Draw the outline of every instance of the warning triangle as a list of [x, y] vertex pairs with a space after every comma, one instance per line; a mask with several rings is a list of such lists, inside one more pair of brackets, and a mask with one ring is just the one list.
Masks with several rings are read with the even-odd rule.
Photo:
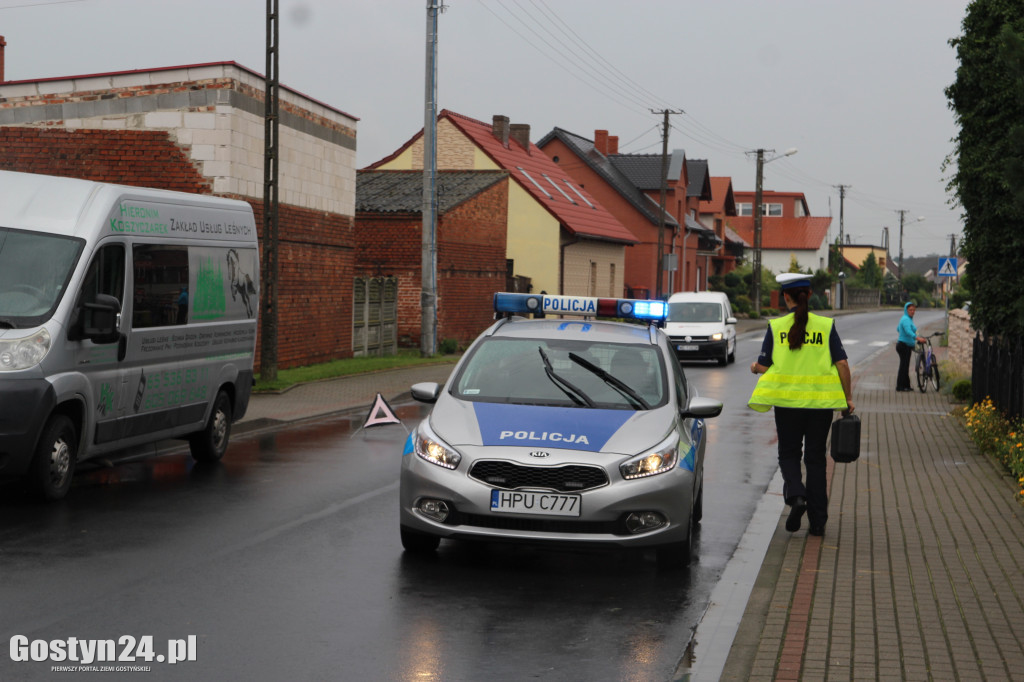
[[939, 275], [948, 276], [956, 276], [956, 270], [951, 259], [946, 259], [948, 260], [943, 261], [942, 265], [939, 271]]
[[380, 393], [377, 393], [375, 401], [363, 425], [364, 428], [386, 424], [390, 424], [401, 423], [383, 397]]

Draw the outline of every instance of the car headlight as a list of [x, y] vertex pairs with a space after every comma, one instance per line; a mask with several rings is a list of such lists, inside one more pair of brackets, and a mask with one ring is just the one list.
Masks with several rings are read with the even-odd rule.
[[11, 371], [29, 369], [39, 364], [49, 351], [51, 344], [51, 338], [46, 329], [42, 329], [26, 337], [7, 339], [0, 339], [0, 371]]
[[421, 458], [433, 464], [449, 469], [456, 469], [461, 460], [461, 455], [456, 451], [445, 444], [433, 434], [424, 420], [418, 428], [414, 440], [414, 451]]
[[632, 458], [620, 465], [620, 471], [624, 479], [639, 479], [667, 472], [675, 468], [679, 460], [678, 445], [679, 441], [677, 435], [673, 435], [656, 448]]
[[713, 333], [710, 340], [719, 341], [723, 339], [723, 333]]

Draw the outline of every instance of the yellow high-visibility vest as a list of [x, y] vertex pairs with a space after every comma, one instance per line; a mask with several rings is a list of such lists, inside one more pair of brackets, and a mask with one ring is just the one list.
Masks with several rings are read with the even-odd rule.
[[794, 321], [794, 313], [768, 323], [773, 338], [772, 365], [760, 378], [747, 404], [753, 409], [762, 412], [768, 411], [772, 406], [846, 410], [847, 402], [837, 369], [832, 361], [829, 346], [829, 339], [832, 329], [833, 319], [809, 313], [804, 343], [800, 350], [790, 351], [787, 335]]

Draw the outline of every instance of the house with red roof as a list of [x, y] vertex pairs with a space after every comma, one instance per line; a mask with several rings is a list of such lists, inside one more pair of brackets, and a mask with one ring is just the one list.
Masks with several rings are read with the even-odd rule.
[[711, 199], [707, 162], [702, 160], [688, 161], [683, 150], [674, 150], [668, 160], [665, 208], [662, 212], [660, 198], [664, 168], [661, 154], [619, 154], [618, 137], [609, 135], [607, 130], [595, 130], [593, 141], [557, 127], [538, 142], [538, 146], [583, 187], [597, 197], [638, 239], [639, 243], [628, 251], [626, 257], [626, 284], [628, 295], [657, 297], [658, 261], [659, 247], [663, 255], [662, 296], [678, 291], [703, 290], [707, 288], [708, 258], [718, 246], [718, 240], [713, 231], [698, 220], [699, 202]]
[[752, 245], [742, 238], [727, 222], [737, 215], [735, 198], [731, 177], [710, 177], [711, 199], [699, 201], [699, 219], [703, 225], [710, 226], [721, 242], [709, 258], [708, 267], [708, 274], [721, 276], [733, 271], [745, 256], [749, 258]]
[[[508, 116], [495, 115], [489, 124], [446, 109], [439, 113], [436, 132], [438, 170], [505, 170], [510, 175], [505, 250], [509, 273], [529, 280], [529, 291], [557, 294], [618, 297], [623, 295], [626, 251], [639, 240], [590, 193], [580, 185], [530, 141], [530, 126], [525, 124], [510, 124]], [[422, 129], [395, 152], [367, 167], [376, 170], [410, 170], [423, 168], [423, 133]]]
[[[762, 253], [761, 258], [762, 268], [776, 274], [789, 271], [792, 259], [796, 260], [802, 270], [826, 270], [828, 261], [828, 234], [832, 217], [811, 217], [804, 193], [797, 192], [762, 191], [762, 222], [761, 237]], [[751, 245], [755, 244], [753, 206], [756, 192], [734, 192], [737, 215], [726, 218], [725, 225], [733, 230], [745, 241]]]

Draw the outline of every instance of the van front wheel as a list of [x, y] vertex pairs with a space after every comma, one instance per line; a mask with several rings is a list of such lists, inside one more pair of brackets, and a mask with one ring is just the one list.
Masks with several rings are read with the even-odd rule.
[[54, 415], [46, 424], [39, 441], [28, 474], [30, 486], [39, 497], [46, 500], [57, 500], [63, 498], [70, 489], [77, 459], [77, 432], [70, 418], [64, 415]]
[[190, 449], [193, 459], [199, 462], [212, 462], [219, 461], [223, 456], [228, 446], [231, 428], [232, 414], [232, 408], [230, 398], [224, 390], [218, 392], [208, 421], [204, 429], [191, 435], [189, 439]]

